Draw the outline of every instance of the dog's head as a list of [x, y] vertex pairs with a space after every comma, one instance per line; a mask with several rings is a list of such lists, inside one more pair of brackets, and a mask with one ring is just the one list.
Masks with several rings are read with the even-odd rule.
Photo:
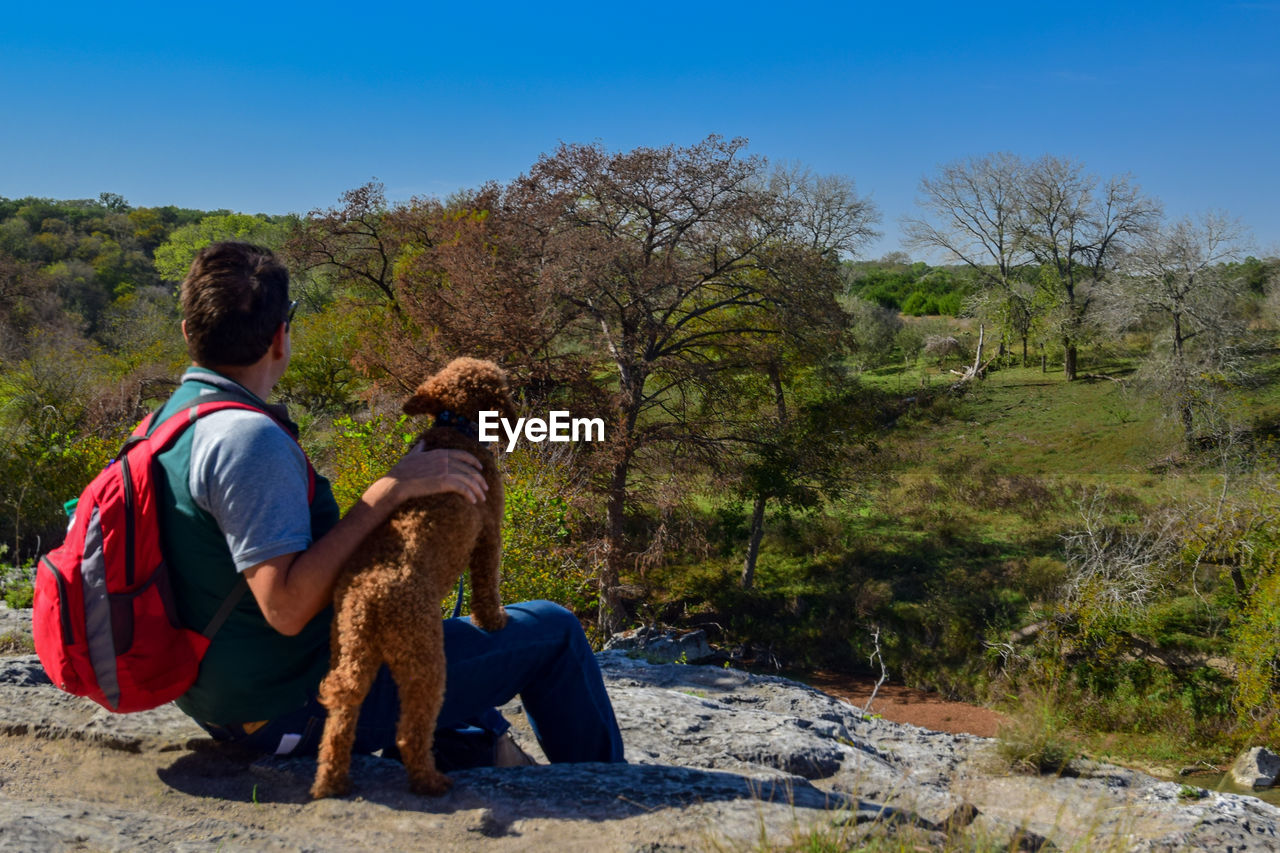
[[423, 381], [414, 394], [405, 403], [402, 410], [409, 415], [438, 415], [445, 410], [461, 416], [477, 423], [480, 411], [497, 411], [501, 418], [515, 420], [516, 412], [508, 386], [505, 372], [493, 362], [473, 358], [461, 357], [453, 360], [441, 370]]

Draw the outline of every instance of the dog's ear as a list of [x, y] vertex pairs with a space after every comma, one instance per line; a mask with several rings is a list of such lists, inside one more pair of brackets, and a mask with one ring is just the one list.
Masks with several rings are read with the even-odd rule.
[[493, 402], [498, 410], [501, 417], [513, 422], [517, 419], [518, 413], [512, 398], [507, 373], [496, 366], [491, 382], [490, 394]]
[[500, 406], [501, 416], [511, 422], [515, 422], [518, 417], [518, 413], [509, 393], [504, 387], [503, 392], [500, 396]]
[[434, 392], [432, 380], [428, 379], [421, 384], [415, 392], [403, 405], [403, 410], [405, 414], [413, 416], [420, 415], [435, 415], [444, 410], [445, 406], [440, 402]]

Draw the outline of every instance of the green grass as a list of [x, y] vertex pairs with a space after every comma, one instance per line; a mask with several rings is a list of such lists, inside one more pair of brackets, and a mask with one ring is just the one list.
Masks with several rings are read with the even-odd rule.
[[1161, 417], [1155, 403], [1138, 399], [1118, 383], [1095, 380], [1066, 381], [1059, 375], [1041, 374], [1038, 369], [1011, 368], [993, 373], [956, 404], [954, 417], [911, 439], [922, 456], [969, 453], [990, 459], [1003, 470], [1024, 475], [1143, 486], [1155, 482], [1150, 469], [1157, 460], [1179, 453], [1179, 431]]
[[1223, 766], [1230, 763], [1235, 751], [1224, 744], [1218, 748], [1211, 745], [1192, 746], [1173, 740], [1164, 732], [1148, 733], [1084, 732], [1077, 735], [1081, 750], [1096, 759], [1125, 766], [1133, 766], [1160, 777], [1174, 777], [1182, 768], [1196, 766]]

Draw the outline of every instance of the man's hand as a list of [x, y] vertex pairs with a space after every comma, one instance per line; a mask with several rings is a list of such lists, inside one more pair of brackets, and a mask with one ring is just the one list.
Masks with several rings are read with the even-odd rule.
[[415, 497], [452, 492], [460, 494], [473, 503], [485, 500], [487, 489], [480, 461], [469, 452], [453, 449], [424, 450], [419, 442], [383, 477], [370, 486], [338, 525], [305, 551], [276, 557], [245, 570], [246, 580], [267, 622], [283, 635], [294, 635], [301, 631], [316, 614], [332, 601], [334, 585], [341, 567], [368, 534], [404, 501]]
[[483, 476], [481, 462], [469, 452], [455, 449], [440, 449], [425, 451], [420, 441], [387, 473], [386, 478], [392, 481], [397, 503], [410, 498], [449, 492], [460, 494], [474, 504], [485, 499], [488, 486]]

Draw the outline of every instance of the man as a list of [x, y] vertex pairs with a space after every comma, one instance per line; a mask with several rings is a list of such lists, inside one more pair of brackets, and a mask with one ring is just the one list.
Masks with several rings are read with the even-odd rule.
[[[288, 273], [268, 249], [226, 241], [198, 253], [182, 286], [183, 332], [193, 364], [155, 422], [201, 394], [230, 394], [266, 412], [220, 411], [201, 418], [161, 457], [161, 529], [180, 617], [185, 625], [207, 625], [224, 606], [232, 608], [203, 659], [198, 680], [176, 704], [216, 738], [279, 754], [315, 753], [326, 713], [315, 697], [329, 663], [330, 604], [339, 570], [364, 539], [407, 498], [453, 491], [474, 502], [484, 500], [486, 487], [475, 457], [457, 450], [412, 451], [364, 492], [360, 500], [341, 519], [327, 481], [312, 472], [284, 410], [264, 403], [290, 363], [292, 309], [288, 299]], [[478, 723], [500, 735], [506, 724], [493, 709], [519, 694], [545, 753], [551, 761], [623, 761], [621, 737], [594, 657], [574, 615], [548, 601], [507, 605], [509, 626], [490, 635], [462, 619], [446, 620], [447, 689], [438, 727], [453, 730]], [[393, 755], [398, 705], [394, 684], [384, 666], [362, 708], [355, 750]]]

